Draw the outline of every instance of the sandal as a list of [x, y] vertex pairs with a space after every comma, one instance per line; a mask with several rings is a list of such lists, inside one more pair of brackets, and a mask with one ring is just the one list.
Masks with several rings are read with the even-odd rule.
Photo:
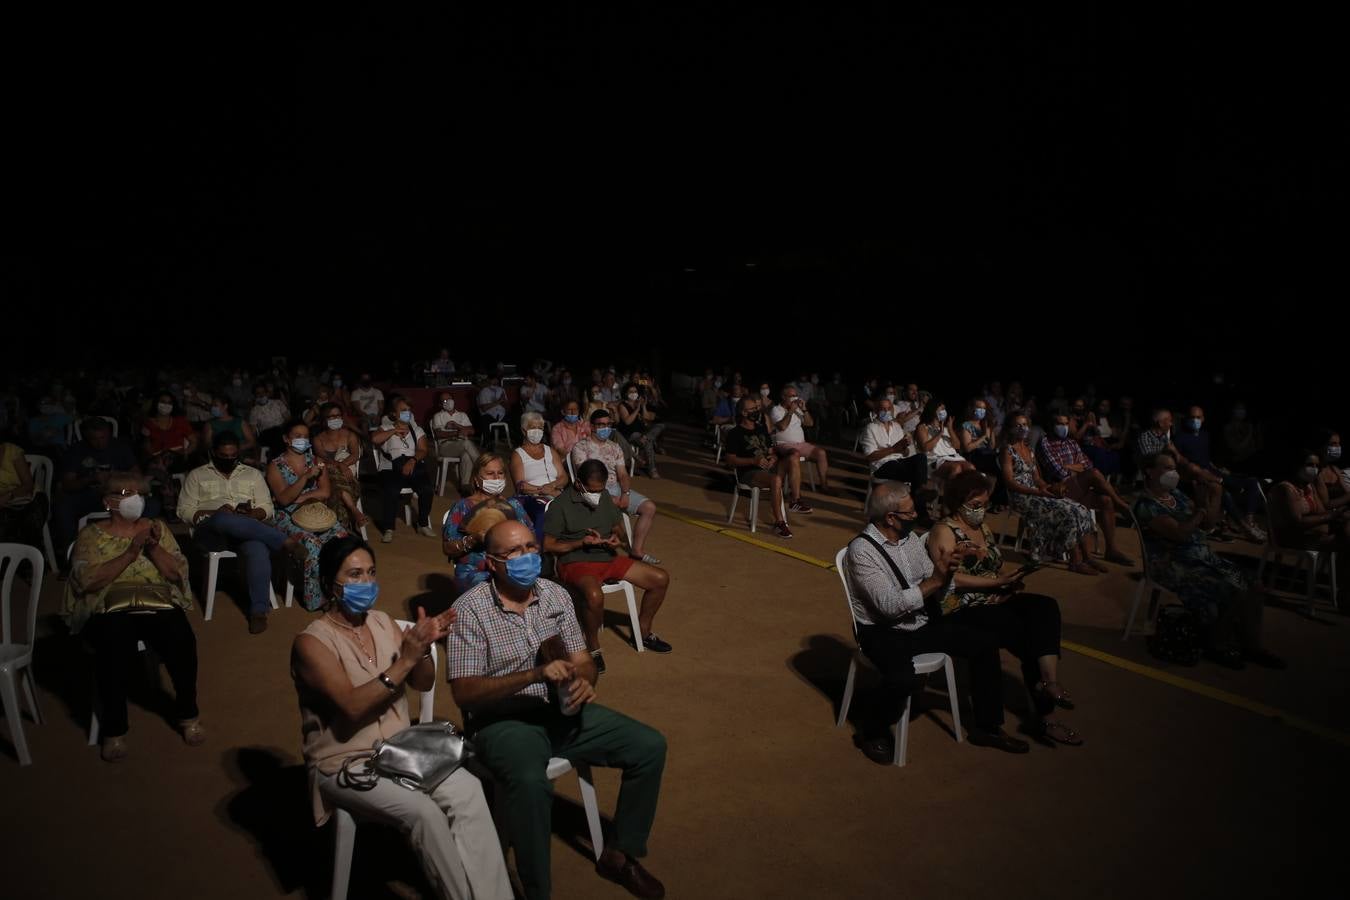
[[1100, 573], [1093, 567], [1085, 563], [1070, 563], [1067, 568], [1070, 572], [1078, 574], [1092, 576], [1098, 576]]
[[206, 736], [204, 729], [197, 718], [179, 723], [179, 728], [181, 732], [185, 743], [190, 746], [198, 746], [204, 743]]
[[100, 754], [102, 759], [106, 762], [119, 762], [127, 756], [127, 748], [124, 736], [105, 738], [101, 741]]
[[1056, 706], [1063, 709], [1070, 710], [1074, 709], [1075, 705], [1069, 693], [1063, 689], [1059, 683], [1042, 681], [1036, 684], [1035, 691], [1044, 696]]
[[1069, 746], [1082, 746], [1085, 742], [1074, 730], [1064, 723], [1056, 720], [1044, 720], [1041, 724], [1041, 736], [1057, 743]]

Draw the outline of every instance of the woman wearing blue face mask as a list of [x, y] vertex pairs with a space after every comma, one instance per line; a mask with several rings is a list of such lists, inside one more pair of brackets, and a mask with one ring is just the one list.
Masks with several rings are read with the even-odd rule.
[[506, 465], [500, 456], [489, 452], [478, 457], [471, 479], [471, 492], [452, 507], [444, 520], [442, 535], [443, 550], [454, 568], [453, 580], [456, 596], [489, 578], [483, 535], [493, 524], [512, 518], [532, 528], [531, 518], [517, 499], [507, 495]]
[[997, 429], [988, 401], [982, 397], [975, 397], [968, 403], [967, 414], [958, 432], [961, 454], [972, 463], [976, 470], [994, 477], [997, 485], [991, 502], [995, 508], [1000, 508], [1007, 503], [1006, 491], [997, 480], [999, 472]]
[[300, 702], [303, 746], [316, 825], [324, 824], [335, 808], [351, 811], [361, 818], [394, 823], [409, 839], [437, 896], [510, 898], [511, 890], [494, 826], [478, 780], [464, 767], [457, 770], [431, 792], [411, 791], [380, 775], [356, 785], [342, 775], [344, 762], [372, 751], [377, 743], [412, 726], [405, 688], [424, 691], [433, 687], [437, 671], [430, 648], [448, 634], [457, 614], [453, 608], [431, 618], [420, 609], [417, 621], [405, 631], [386, 613], [373, 608], [380, 594], [373, 549], [353, 535], [326, 544], [318, 564], [326, 610], [293, 640], [292, 672]]
[[211, 418], [202, 426], [200, 438], [201, 446], [205, 448], [213, 447], [217, 435], [226, 432], [234, 434], [239, 441], [241, 458], [248, 460], [256, 460], [259, 456], [257, 435], [251, 424], [234, 414], [232, 402], [222, 393], [214, 399], [210, 410]]
[[589, 436], [591, 431], [589, 422], [580, 415], [581, 405], [573, 399], [562, 404], [562, 420], [554, 424], [550, 432], [550, 443], [559, 454], [565, 457], [570, 454], [572, 448], [579, 441]]
[[434, 538], [436, 534], [430, 527], [430, 514], [434, 490], [427, 460], [431, 446], [425, 432], [416, 422], [411, 407], [403, 396], [395, 394], [390, 397], [388, 408], [379, 428], [370, 434], [374, 446], [382, 501], [375, 518], [384, 543], [392, 542], [403, 490], [410, 489], [416, 498], [417, 531], [421, 536]]
[[305, 550], [303, 604], [309, 610], [317, 610], [323, 603], [318, 574], [319, 555], [324, 543], [335, 538], [348, 536], [348, 532], [340, 523], [318, 535], [295, 523], [293, 516], [303, 504], [318, 502], [330, 506], [341, 501], [335, 495], [323, 460], [316, 461], [309, 437], [309, 429], [302, 421], [294, 420], [284, 426], [282, 431], [284, 451], [267, 466], [266, 479], [275, 502], [275, 526], [285, 533], [299, 535]]
[[1325, 431], [1321, 442], [1322, 452], [1322, 466], [1320, 470], [1319, 477], [1327, 493], [1328, 504], [1329, 508], [1336, 508], [1350, 503], [1350, 472], [1342, 468], [1342, 445], [1339, 433], [1332, 431]]
[[919, 449], [926, 453], [929, 470], [929, 477], [943, 482], [964, 471], [974, 470], [974, 466], [958, 452], [959, 441], [956, 437], [945, 405], [940, 399], [932, 398], [926, 405], [914, 433], [914, 437]]

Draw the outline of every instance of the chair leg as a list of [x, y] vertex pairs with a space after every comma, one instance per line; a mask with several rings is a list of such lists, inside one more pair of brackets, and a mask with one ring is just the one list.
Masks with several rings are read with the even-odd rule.
[[356, 825], [351, 815], [345, 810], [339, 808], [334, 811], [335, 843], [331, 900], [346, 900], [355, 841]]
[[1123, 641], [1128, 640], [1134, 624], [1136, 617], [1147, 583], [1147, 576], [1142, 576], [1133, 598], [1130, 610], [1122, 639]]
[[0, 696], [5, 715], [8, 721], [11, 738], [21, 766], [26, 766], [32, 763], [22, 724], [20, 707], [15, 684], [15, 673], [11, 670], [0, 671]]
[[279, 607], [276, 593], [273, 585], [269, 583], [269, 601], [272, 609], [276, 611]]
[[44, 724], [43, 716], [37, 698], [31, 665], [24, 668], [18, 675], [22, 680], [26, 701], [36, 724]]
[[49, 573], [54, 573], [58, 571], [58, 562], [56, 557], [49, 523], [43, 525], [43, 535], [44, 551], [47, 561], [47, 565]]
[[907, 759], [907, 745], [909, 729], [909, 722], [912, 700], [912, 695], [906, 697], [900, 718], [895, 727], [894, 747], [895, 751], [893, 761], [895, 766], [902, 767], [906, 765]]
[[740, 494], [740, 488], [734, 486], [733, 491], [733, 500], [728, 517], [728, 524], [733, 524], [735, 513], [737, 508]]
[[944, 669], [952, 716], [953, 729], [957, 743], [963, 742], [963, 731], [960, 717], [959, 700], [954, 673], [954, 667], [949, 656], [944, 663]]
[[636, 651], [640, 653], [644, 651], [643, 637], [639, 620], [635, 589], [631, 583], [622, 582], [629, 613]]
[[595, 857], [598, 861], [603, 853], [604, 847], [603, 833], [595, 789], [593, 784], [591, 771], [588, 765], [577, 763], [573, 765], [577, 773], [579, 789], [589, 828]]
[[858, 666], [858, 653], [856, 649], [851, 657], [839, 713], [836, 723], [836, 727], [842, 727], [847, 718], [853, 694]]
[[412, 514], [412, 503], [410, 501], [404, 503], [404, 513], [405, 521], [408, 527], [411, 528], [413, 523]]
[[1308, 564], [1306, 596], [1309, 616], [1315, 616], [1316, 592], [1316, 574], [1318, 566], [1318, 560], [1317, 556], [1304, 556], [1300, 561], [1300, 565], [1305, 558]]
[[749, 515], [750, 533], [755, 533], [757, 526], [760, 490], [757, 486], [751, 489], [751, 494], [749, 506]]
[[213, 614], [213, 609], [218, 576], [219, 557], [209, 556], [207, 585], [204, 612], [204, 621], [210, 621]]

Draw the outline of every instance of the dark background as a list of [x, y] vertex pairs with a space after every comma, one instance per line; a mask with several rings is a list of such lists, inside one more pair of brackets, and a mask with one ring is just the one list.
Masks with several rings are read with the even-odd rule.
[[207, 361], [285, 353], [293, 359], [412, 360], [448, 344], [458, 357], [547, 357], [580, 363], [655, 357], [662, 369], [726, 362], [777, 379], [805, 366], [972, 386], [990, 377], [1101, 388], [1182, 402], [1218, 369], [1241, 391], [1309, 418], [1325, 412], [1319, 384], [1343, 377], [1339, 360], [1346, 111], [1334, 28], [1299, 12], [1175, 5], [1156, 17], [1142, 11], [872, 3], [675, 4], [665, 9], [614, 3], [317, 16], [284, 10], [255, 21], [165, 16], [12, 20], [4, 30], [9, 238], [0, 252], [5, 306], [26, 312], [6, 323], [9, 368], [117, 353]]

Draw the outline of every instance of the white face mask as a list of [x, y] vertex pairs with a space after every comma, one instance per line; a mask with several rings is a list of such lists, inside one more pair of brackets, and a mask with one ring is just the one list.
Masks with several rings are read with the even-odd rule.
[[581, 496], [584, 502], [590, 507], [595, 508], [599, 505], [601, 498], [601, 493], [597, 492], [594, 493], [582, 491]]
[[1302, 476], [1304, 480], [1310, 483], [1316, 480], [1319, 472], [1319, 467], [1310, 465], [1304, 467], [1302, 470]]
[[770, 388], [760, 388], [759, 392], [761, 396], [766, 398], [770, 396]]
[[326, 421], [327, 428], [331, 430], [340, 430], [344, 424], [344, 420], [341, 418], [331, 418]]
[[1162, 487], [1167, 490], [1174, 490], [1178, 485], [1180, 481], [1180, 476], [1178, 470], [1172, 469], [1162, 474], [1159, 478], [1159, 482]]
[[499, 495], [504, 492], [506, 485], [505, 479], [485, 479], [482, 483], [482, 489], [486, 494], [493, 495]]
[[455, 407], [455, 403], [453, 399], [446, 399], [442, 401], [442, 407], [445, 411], [449, 412], [453, 412]]
[[165, 403], [157, 403], [157, 409], [160, 415], [167, 416], [171, 414], [173, 409], [173, 405]]
[[1339, 460], [1341, 457], [1342, 450], [1341, 445], [1327, 445], [1325, 452], [1326, 459], [1330, 461]]
[[526, 439], [531, 443], [537, 444], [542, 442], [543, 434], [543, 430], [541, 429], [535, 428], [526, 430]]
[[122, 497], [118, 506], [118, 511], [122, 518], [131, 522], [137, 521], [143, 515], [146, 499], [138, 493], [127, 497]]
[[635, 392], [631, 392], [627, 394], [627, 399], [631, 402], [635, 402], [638, 398], [639, 395]]

